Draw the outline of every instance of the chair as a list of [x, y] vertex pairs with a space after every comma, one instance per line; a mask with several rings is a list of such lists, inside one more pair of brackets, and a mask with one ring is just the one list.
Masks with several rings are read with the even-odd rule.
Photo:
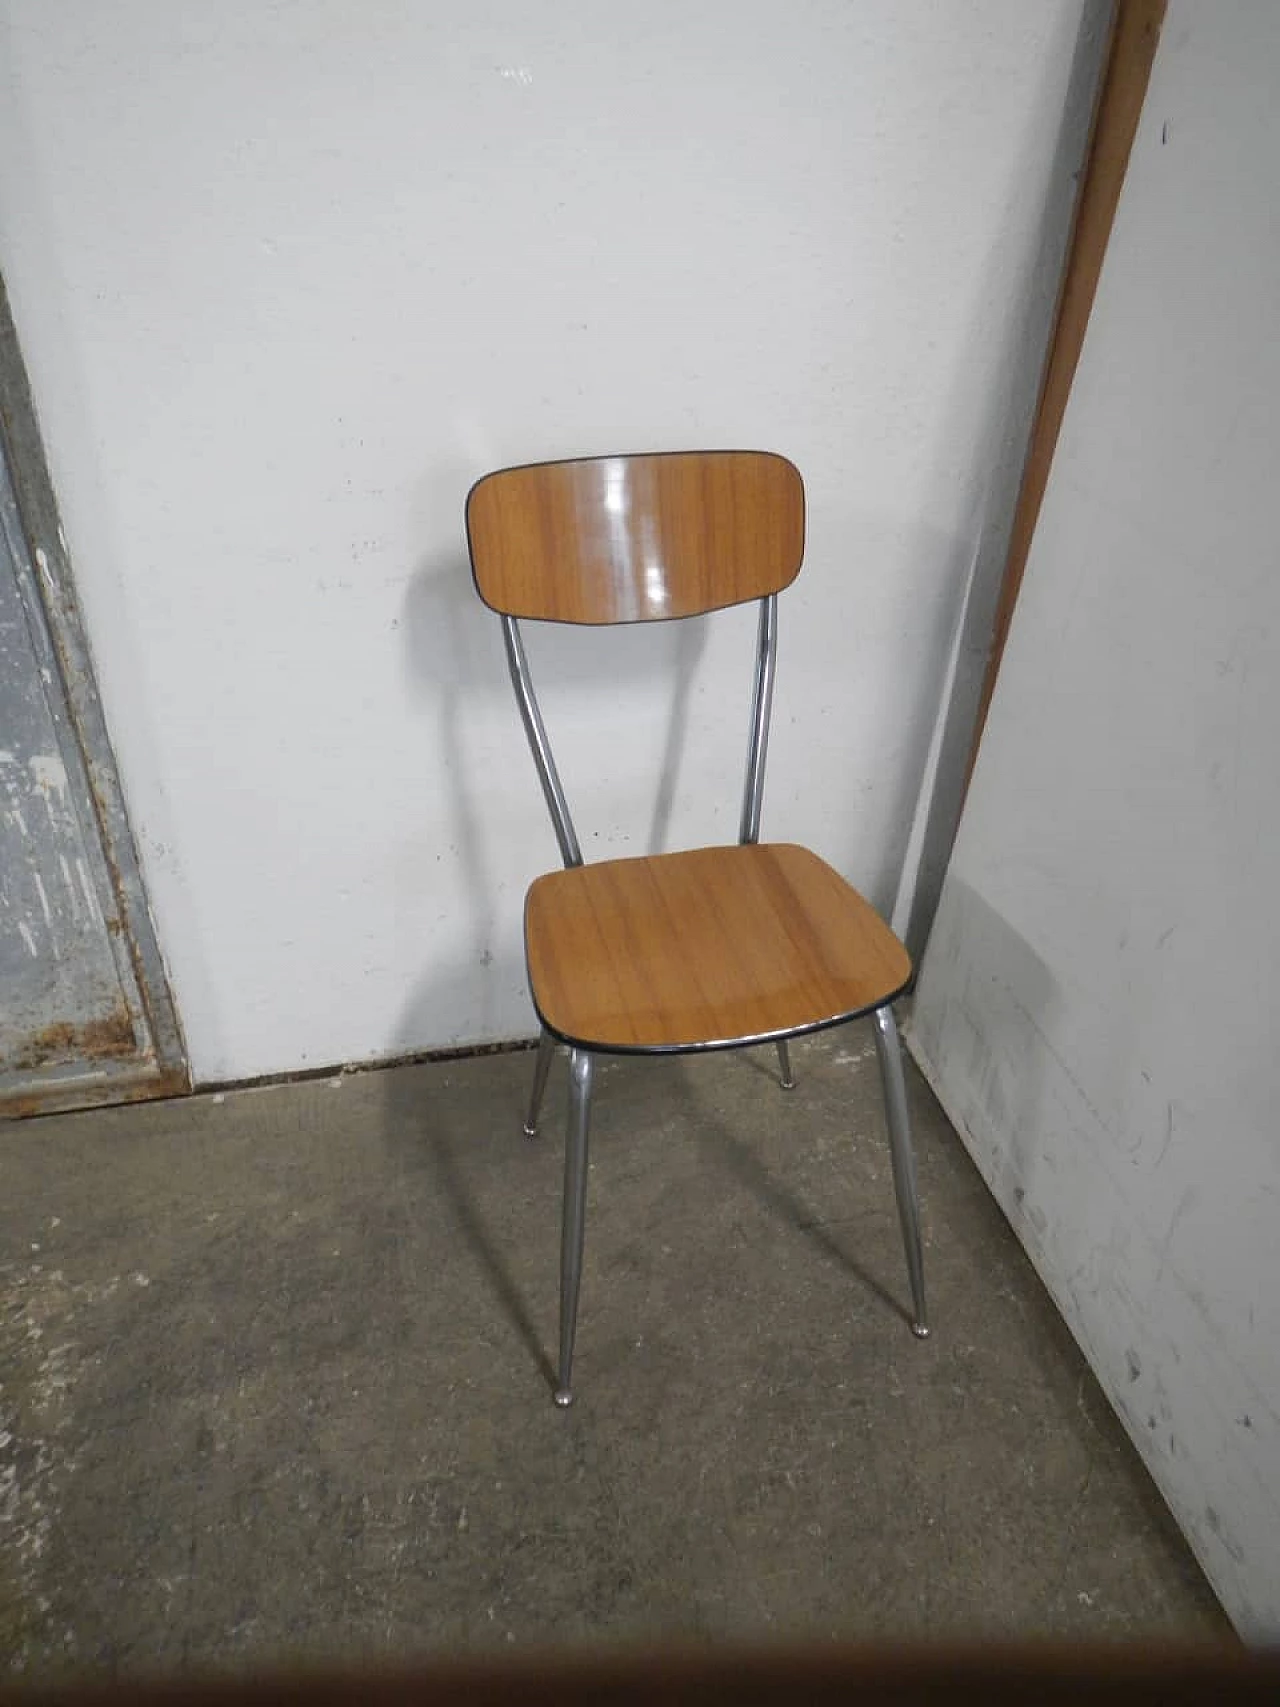
[[[787, 1040], [871, 1013], [882, 1076], [894, 1182], [913, 1302], [912, 1331], [927, 1336], [917, 1191], [899, 1040], [891, 1005], [912, 975], [908, 953], [866, 900], [816, 855], [799, 846], [758, 841], [775, 664], [778, 595], [800, 571], [804, 542], [804, 491], [798, 471], [780, 455], [746, 451], [712, 451], [590, 458], [522, 466], [489, 473], [472, 488], [465, 511], [476, 591], [501, 618], [511, 679], [566, 869], [537, 878], [526, 895], [525, 928], [529, 982], [541, 1032], [525, 1133], [533, 1138], [556, 1044], [570, 1050], [570, 1104], [565, 1160], [557, 1405], [569, 1405], [584, 1237], [588, 1136], [594, 1060], [599, 1053], [681, 1053], [774, 1043], [784, 1089], [793, 1087]], [[739, 843], [585, 865], [532, 686], [519, 620], [596, 625], [677, 619], [758, 599], [758, 643]]]

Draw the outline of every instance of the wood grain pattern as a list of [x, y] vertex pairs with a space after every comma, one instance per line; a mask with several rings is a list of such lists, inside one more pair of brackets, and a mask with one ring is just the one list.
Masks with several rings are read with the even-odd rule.
[[895, 997], [907, 983], [912, 969], [906, 951], [867, 901], [816, 854], [789, 843], [708, 848], [583, 866], [542, 876], [533, 883], [526, 901], [526, 947], [533, 998], [544, 1025], [569, 1043], [617, 1051], [717, 1046], [793, 1033], [854, 1017]]
[[539, 464], [498, 471], [477, 482], [467, 501], [467, 529], [476, 588], [488, 606], [506, 615], [584, 624], [621, 623], [682, 617], [757, 598], [787, 587], [799, 571], [804, 549], [804, 495], [800, 473], [780, 455], [750, 451], [705, 451], [595, 458]]

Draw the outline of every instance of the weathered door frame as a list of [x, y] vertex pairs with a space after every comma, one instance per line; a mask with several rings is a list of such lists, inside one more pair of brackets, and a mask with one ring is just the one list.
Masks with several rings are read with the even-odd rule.
[[30, 388], [4, 284], [0, 278], [0, 433], [29, 560], [27, 584], [39, 601], [49, 644], [50, 667], [58, 672], [74, 751], [63, 754], [78, 809], [94, 819], [104, 856], [112, 906], [104, 909], [129, 1013], [131, 1035], [109, 1045], [91, 1039], [78, 1060], [34, 1068], [17, 1089], [0, 1093], [0, 1118], [179, 1094], [191, 1090], [185, 1047], [151, 919], [74, 588], [69, 560]]

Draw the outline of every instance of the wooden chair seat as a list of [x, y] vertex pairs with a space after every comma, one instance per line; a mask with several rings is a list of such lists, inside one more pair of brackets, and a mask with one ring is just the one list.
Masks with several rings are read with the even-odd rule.
[[824, 861], [804, 847], [788, 844], [747, 844], [601, 862], [554, 872], [535, 880], [528, 893], [525, 915], [527, 959], [534, 1002], [544, 1026], [570, 1046], [625, 1052], [684, 1050], [775, 1039], [848, 1020], [894, 1000], [912, 972], [906, 951], [868, 902]]

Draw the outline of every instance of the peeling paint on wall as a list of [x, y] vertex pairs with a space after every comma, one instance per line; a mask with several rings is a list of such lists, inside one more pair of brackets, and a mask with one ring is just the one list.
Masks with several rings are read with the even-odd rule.
[[136, 1044], [135, 1031], [93, 871], [105, 882], [102, 855], [86, 837], [60, 744], [65, 737], [65, 715], [56, 696], [56, 677], [43, 662], [39, 648], [41, 611], [30, 608], [23, 595], [23, 539], [4, 463], [0, 462], [0, 723], [6, 739], [0, 754], [0, 1089], [8, 1096], [21, 1075], [60, 1064], [126, 1057]]

